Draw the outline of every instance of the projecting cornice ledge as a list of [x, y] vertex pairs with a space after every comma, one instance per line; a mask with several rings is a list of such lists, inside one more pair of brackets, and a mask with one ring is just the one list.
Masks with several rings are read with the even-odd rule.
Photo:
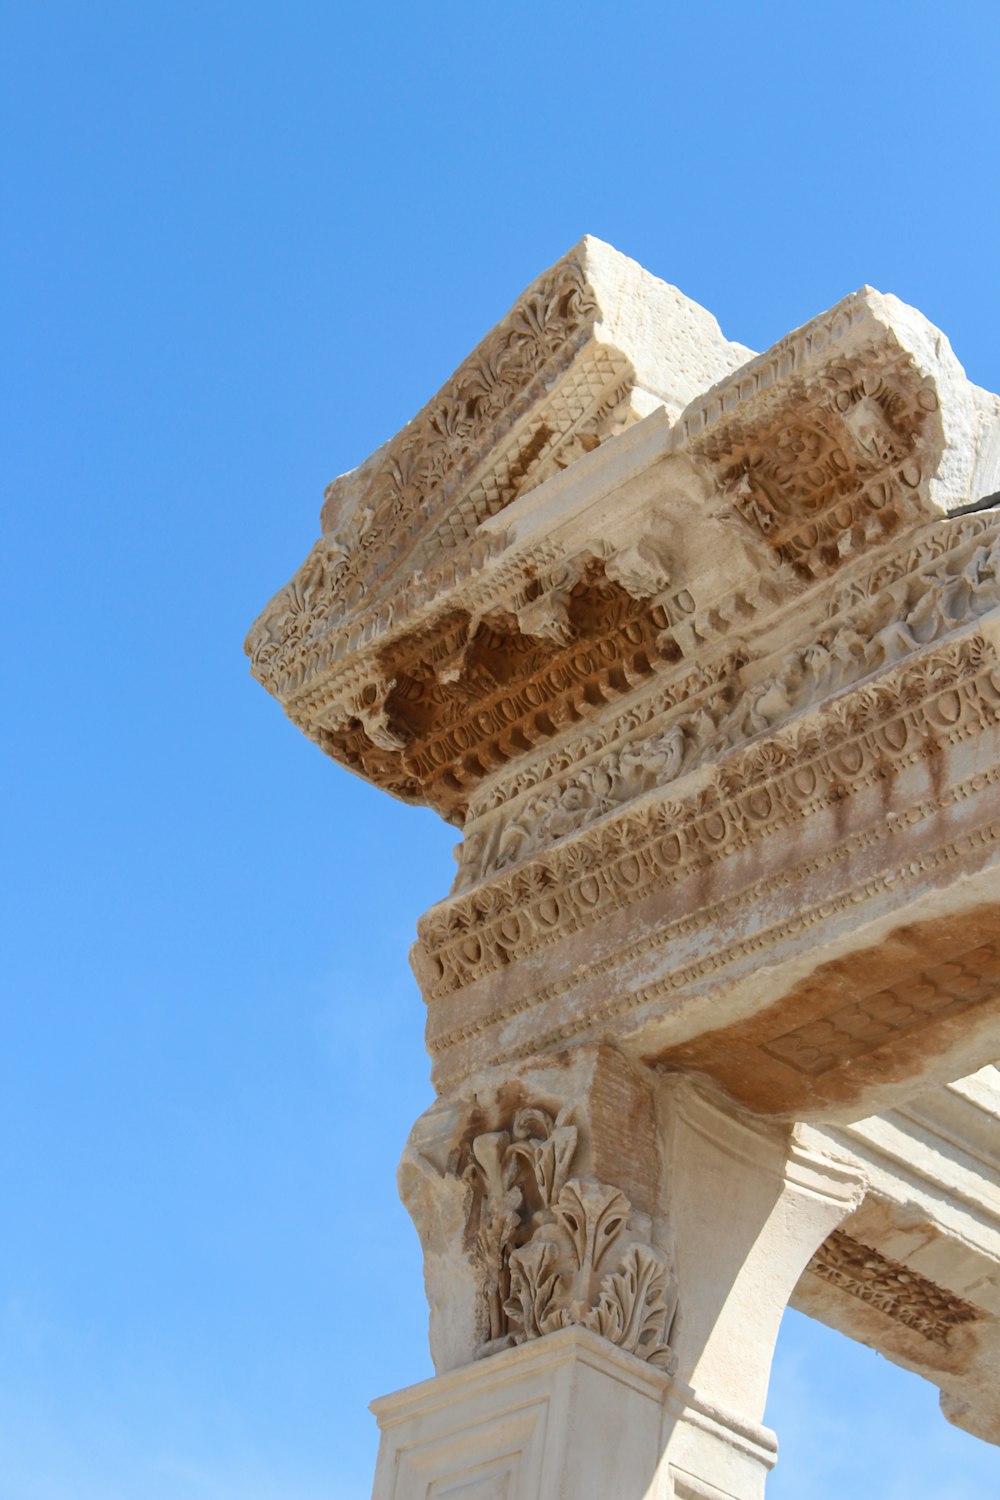
[[944, 336], [898, 300], [864, 287], [758, 356], [725, 340], [712, 316], [602, 243], [586, 239], [532, 286], [416, 418], [361, 466], [328, 487], [320, 542], [249, 632], [253, 672], [325, 753], [399, 798], [431, 806], [463, 829], [455, 889], [421, 921], [413, 961], [429, 1009], [428, 1036], [438, 1087], [449, 1088], [482, 1066], [612, 1037], [648, 1063], [708, 1074], [751, 1109], [790, 1118], [849, 1112], [910, 1086], [970, 1071], [1000, 1049], [996, 922], [1000, 901], [1000, 516], [966, 510], [1000, 485], [1000, 402], [967, 381]]
[[713, 317], [609, 247], [588, 238], [534, 284], [431, 402], [396, 438], [327, 489], [321, 541], [252, 627], [247, 643], [254, 673], [307, 734], [340, 762], [406, 800], [426, 802], [454, 820], [464, 819], [471, 791], [522, 747], [545, 741], [650, 677], [678, 669], [721, 629], [787, 602], [918, 523], [969, 502], [978, 470], [990, 469], [997, 402], [968, 383], [942, 334], [897, 300], [864, 288], [756, 358], [723, 338]]

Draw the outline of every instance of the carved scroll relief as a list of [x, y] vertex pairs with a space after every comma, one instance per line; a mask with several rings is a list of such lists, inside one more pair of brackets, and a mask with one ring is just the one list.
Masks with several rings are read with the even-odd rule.
[[665, 1256], [643, 1240], [649, 1226], [645, 1216], [633, 1213], [629, 1199], [616, 1187], [591, 1179], [570, 1176], [579, 1136], [566, 1108], [554, 1118], [542, 1108], [518, 1109], [508, 1130], [484, 1133], [474, 1138], [463, 1176], [472, 1188], [472, 1219], [483, 1284], [484, 1323], [488, 1334], [477, 1352], [483, 1356], [572, 1325], [585, 1326], [626, 1351], [665, 1370], [671, 1361], [667, 1340], [676, 1302], [676, 1287]]

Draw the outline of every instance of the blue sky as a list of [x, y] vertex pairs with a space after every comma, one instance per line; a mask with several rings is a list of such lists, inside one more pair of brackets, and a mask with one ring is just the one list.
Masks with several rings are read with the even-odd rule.
[[[240, 646], [248, 624], [313, 542], [323, 484], [399, 429], [536, 274], [589, 230], [709, 306], [729, 336], [759, 349], [866, 281], [915, 303], [948, 334], [972, 379], [1000, 390], [996, 72], [1000, 10], [989, 4], [651, 4], [339, 4], [25, 2], [0, 5], [5, 410], [5, 777], [4, 1046], [0, 1052], [0, 1500], [357, 1500], [368, 1495], [376, 1441], [367, 1400], [429, 1374], [417, 1240], [395, 1195], [394, 1168], [411, 1121], [429, 1102], [421, 1004], [405, 960], [416, 917], [450, 884], [452, 833], [427, 813], [397, 805], [324, 761], [249, 678]], [[961, 1500], [1000, 1492], [1000, 1454], [947, 1427], [932, 1388], [792, 1314], [781, 1337], [769, 1414], [784, 1447], [770, 1499]]]

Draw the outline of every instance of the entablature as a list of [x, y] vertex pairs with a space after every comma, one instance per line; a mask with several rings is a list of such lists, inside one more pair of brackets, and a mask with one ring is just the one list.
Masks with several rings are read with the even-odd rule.
[[[967, 382], [945, 341], [913, 310], [866, 287], [757, 358], [723, 339], [710, 315], [600, 242], [587, 240], [535, 284], [418, 417], [360, 468], [334, 482], [327, 493], [321, 541], [252, 628], [247, 644], [254, 672], [301, 728], [335, 759], [405, 800], [424, 802], [461, 824], [473, 795], [500, 768], [575, 725], [591, 722], [638, 685], [684, 674], [706, 645], [790, 601], [920, 524], [968, 501], [973, 467], [997, 404]], [[556, 415], [598, 361], [614, 365], [615, 403], [607, 410], [604, 385], [586, 398], [588, 441], [579, 422]], [[523, 462], [510, 459], [516, 433]]]
[[253, 672], [324, 752], [397, 797], [431, 806], [463, 830], [454, 890], [422, 919], [412, 961], [429, 1007], [428, 1043], [441, 1089], [480, 1065], [610, 1036], [649, 1063], [707, 1073], [749, 1108], [790, 1118], [846, 1111], [911, 1084], [929, 1066], [952, 1078], [1000, 1050], [1000, 977], [991, 931], [1000, 901], [1000, 520], [976, 486], [1000, 484], [1000, 401], [969, 384], [943, 336], [910, 307], [865, 287], [758, 356], [725, 340], [710, 315], [600, 242], [586, 240], [535, 283], [410, 425], [327, 492], [321, 540], [247, 637]]

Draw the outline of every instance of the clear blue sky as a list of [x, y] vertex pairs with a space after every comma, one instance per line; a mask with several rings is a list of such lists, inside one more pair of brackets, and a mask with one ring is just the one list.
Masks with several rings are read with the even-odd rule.
[[[946, 331], [973, 379], [1000, 390], [997, 56], [1000, 10], [995, 4], [855, 3], [382, 4], [23, 0], [0, 7], [4, 329], [5, 866], [4, 1035], [0, 1064], [0, 1500], [363, 1500], [376, 1446], [367, 1400], [429, 1374], [417, 1241], [395, 1194], [394, 1168], [411, 1121], [429, 1102], [421, 1004], [405, 960], [416, 917], [450, 884], [452, 834], [427, 813], [402, 808], [327, 763], [250, 679], [240, 646], [248, 624], [314, 540], [322, 485], [399, 429], [533, 277], [590, 230], [713, 309], [728, 336], [760, 349], [866, 280], [917, 304]], [[1000, 1453], [955, 1433], [937, 1413], [935, 1390], [803, 1319], [785, 1319], [769, 1415], [784, 1445], [770, 1500], [964, 1500], [1000, 1493]]]

